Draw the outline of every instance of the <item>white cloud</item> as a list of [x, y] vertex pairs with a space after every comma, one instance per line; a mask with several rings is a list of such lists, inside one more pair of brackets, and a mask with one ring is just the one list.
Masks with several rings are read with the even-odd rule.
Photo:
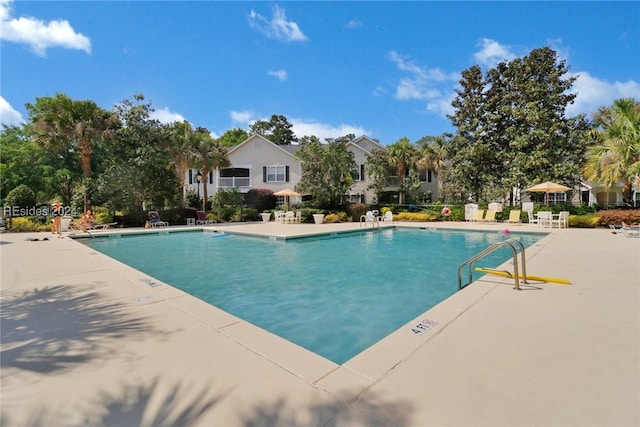
[[372, 94], [374, 97], [378, 97], [382, 96], [387, 93], [387, 90], [382, 86], [376, 86], [373, 90]]
[[499, 43], [490, 39], [484, 38], [479, 41], [478, 46], [482, 49], [474, 54], [474, 59], [481, 65], [490, 68], [495, 66], [499, 63], [505, 61], [509, 61], [517, 57], [517, 55], [511, 51], [510, 47]]
[[243, 124], [247, 125], [253, 121], [253, 115], [254, 114], [249, 111], [231, 111], [230, 114], [232, 121], [239, 124]]
[[91, 43], [88, 37], [76, 32], [66, 20], [56, 20], [48, 22], [30, 17], [25, 17], [15, 18], [11, 17], [10, 7], [13, 0], [0, 0], [0, 40], [5, 40], [11, 42], [27, 44], [38, 56], [46, 56], [46, 49], [58, 47], [81, 50], [91, 54]]
[[[396, 85], [395, 98], [403, 101], [414, 100], [421, 100], [426, 101], [426, 109], [444, 116], [452, 111], [450, 103], [454, 96], [454, 88], [460, 77], [458, 73], [446, 73], [438, 68], [427, 69], [422, 67], [409, 57], [403, 56], [392, 50], [388, 55], [389, 59], [396, 64], [399, 70], [407, 72], [408, 76], [400, 78]], [[375, 89], [374, 96], [382, 93], [379, 89]]]
[[276, 77], [278, 80], [282, 81], [286, 81], [288, 76], [287, 71], [283, 70], [278, 70], [276, 71], [270, 71], [269, 70], [268, 75]]
[[341, 124], [336, 126], [303, 119], [294, 118], [289, 120], [292, 125], [292, 130], [298, 138], [314, 135], [324, 142], [326, 138], [337, 138], [349, 134], [353, 134], [357, 137], [364, 135], [372, 136], [371, 133], [361, 126], [346, 124]]
[[359, 28], [364, 26], [364, 25], [361, 21], [353, 19], [351, 20], [350, 20], [346, 26], [347, 29], [354, 29]]
[[[292, 126], [292, 130], [298, 138], [314, 135], [324, 142], [326, 138], [334, 138], [343, 136], [349, 134], [355, 134], [356, 136], [367, 135], [372, 136], [370, 132], [360, 126], [347, 124], [341, 124], [336, 126], [307, 119], [291, 118], [287, 119]], [[249, 111], [231, 111], [231, 118], [235, 123], [245, 125], [248, 129], [249, 125], [259, 120], [269, 121], [271, 117], [256, 118], [254, 114]]]
[[574, 104], [568, 106], [566, 112], [568, 116], [574, 116], [578, 114], [583, 113], [589, 116], [597, 111], [600, 107], [607, 106], [611, 106], [616, 99], [629, 97], [637, 99], [640, 99], [640, 83], [633, 80], [625, 82], [609, 82], [594, 77], [587, 72], [571, 73], [579, 78], [574, 83], [571, 92], [577, 94]]
[[157, 109], [149, 114], [151, 119], [157, 120], [161, 123], [166, 124], [170, 124], [176, 122], [181, 122], [187, 120], [180, 114], [169, 111], [168, 107], [161, 109]]
[[21, 114], [17, 111], [0, 95], [0, 124], [4, 124], [9, 126], [14, 125], [20, 125], [25, 122]]
[[252, 9], [249, 15], [249, 22], [250, 26], [260, 31], [268, 37], [271, 38], [287, 42], [296, 41], [305, 41], [307, 38], [295, 22], [287, 21], [284, 9], [282, 9], [276, 5], [272, 7], [272, 16], [271, 20], [264, 17]]

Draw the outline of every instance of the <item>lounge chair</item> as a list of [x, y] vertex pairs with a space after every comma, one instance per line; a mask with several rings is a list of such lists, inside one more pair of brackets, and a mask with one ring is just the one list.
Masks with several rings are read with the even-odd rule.
[[495, 218], [496, 212], [496, 211], [489, 209], [488, 209], [484, 218], [480, 220], [482, 221], [480, 222], [489, 223], [495, 223], [497, 222]]
[[162, 227], [166, 227], [170, 224], [168, 222], [160, 220], [159, 213], [156, 211], [149, 211], [148, 213], [149, 223], [152, 228]]
[[517, 224], [521, 224], [520, 216], [521, 214], [521, 210], [512, 210], [511, 209], [510, 214], [508, 219], [504, 221], [504, 223]]
[[620, 230], [623, 234], [625, 237], [640, 238], [640, 225], [636, 225], [634, 226], [625, 224], [627, 223], [622, 222], [622, 226], [621, 226]]
[[383, 219], [384, 222], [393, 222], [393, 215], [392, 211], [387, 211], [384, 216]]
[[482, 222], [484, 218], [484, 210], [479, 209], [474, 212], [472, 217], [470, 220], [470, 222]]
[[111, 226], [113, 226], [117, 225], [117, 222], [113, 222], [109, 223], [99, 224], [94, 224], [92, 228], [91, 226], [90, 229], [98, 231], [101, 230], [105, 230], [111, 228]]
[[207, 219], [206, 213], [203, 211], [197, 211], [197, 217], [196, 224], [198, 225], [202, 225], [206, 226], [207, 225], [211, 225], [217, 222], [218, 221]]

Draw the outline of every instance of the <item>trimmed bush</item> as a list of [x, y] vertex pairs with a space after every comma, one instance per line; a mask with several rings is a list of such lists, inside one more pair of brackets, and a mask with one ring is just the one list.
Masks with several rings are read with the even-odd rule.
[[332, 213], [325, 216], [324, 221], [326, 223], [333, 223], [348, 222], [349, 217], [346, 212], [339, 212], [337, 213]]
[[569, 226], [579, 228], [594, 228], [598, 226], [600, 222], [600, 218], [594, 214], [587, 214], [583, 215], [569, 215]]
[[440, 215], [430, 211], [426, 211], [422, 212], [402, 212], [394, 215], [394, 221], [409, 221], [420, 222], [433, 221], [439, 219]]
[[11, 219], [11, 231], [16, 232], [27, 232], [38, 231], [37, 226], [34, 222], [27, 218], [23, 217], [16, 217]]
[[619, 225], [623, 222], [629, 225], [632, 225], [640, 223], [640, 209], [612, 209], [610, 210], [599, 210], [596, 214], [600, 219], [600, 225], [607, 227], [610, 225]]
[[359, 221], [361, 216], [365, 214], [369, 209], [369, 208], [366, 204], [358, 202], [359, 203], [353, 203], [349, 205], [346, 209], [349, 216], [351, 217], [352, 221]]

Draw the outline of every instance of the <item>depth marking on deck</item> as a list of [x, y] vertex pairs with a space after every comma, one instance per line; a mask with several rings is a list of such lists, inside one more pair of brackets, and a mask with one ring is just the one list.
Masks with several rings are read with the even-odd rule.
[[415, 335], [420, 335], [428, 331], [432, 328], [438, 324], [438, 322], [428, 319], [424, 319], [417, 324], [413, 326], [408, 330]]

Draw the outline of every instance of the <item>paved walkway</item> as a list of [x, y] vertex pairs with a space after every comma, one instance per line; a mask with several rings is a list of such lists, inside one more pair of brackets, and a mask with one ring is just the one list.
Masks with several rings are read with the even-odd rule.
[[[527, 251], [527, 266], [530, 274], [571, 279], [572, 285], [526, 284], [520, 292], [513, 290], [513, 281], [489, 276], [469, 286], [341, 366], [335, 364], [109, 258], [68, 237], [56, 240], [48, 234], [0, 234], [1, 280], [1, 355], [0, 424], [4, 427], [21, 426], [553, 426], [640, 426], [640, 240], [611, 234], [609, 230], [557, 229]], [[285, 225], [256, 223], [219, 227], [228, 231], [279, 236], [354, 229], [357, 224]], [[449, 223], [395, 224], [404, 226], [482, 228], [478, 225]], [[426, 318], [438, 324], [420, 336], [407, 332]]]

